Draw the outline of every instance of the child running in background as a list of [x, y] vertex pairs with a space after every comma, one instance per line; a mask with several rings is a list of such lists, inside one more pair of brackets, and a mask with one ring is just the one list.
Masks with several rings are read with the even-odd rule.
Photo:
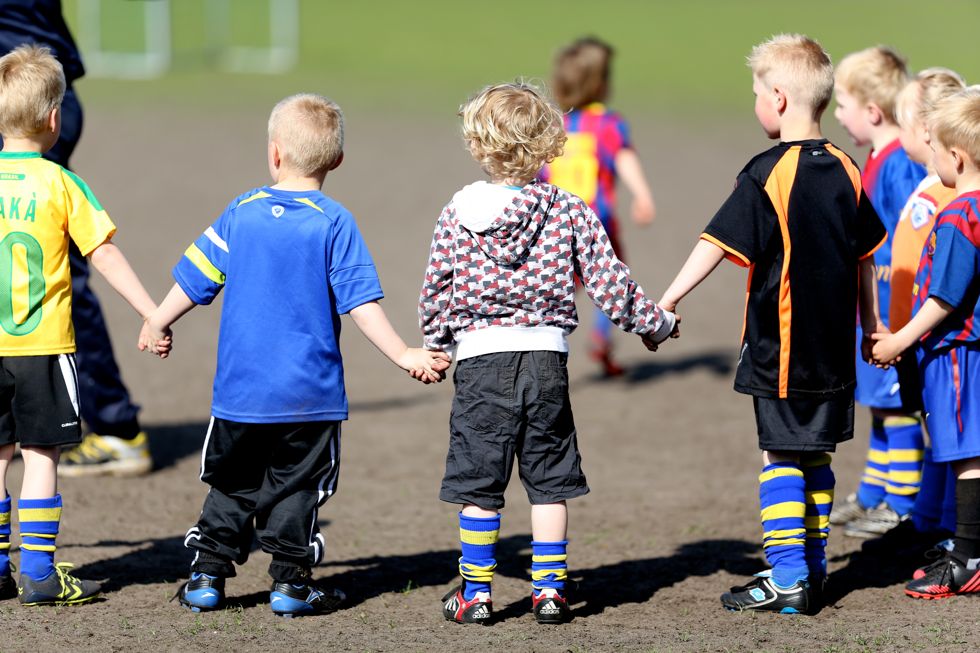
[[[857, 146], [872, 146], [862, 174], [862, 184], [888, 234], [888, 241], [874, 254], [878, 272], [878, 299], [883, 323], [887, 328], [890, 312], [892, 241], [902, 209], [927, 172], [922, 165], [910, 160], [899, 139], [899, 127], [895, 118], [895, 100], [909, 81], [905, 59], [891, 48], [876, 46], [846, 56], [837, 67], [835, 74], [836, 117]], [[863, 538], [877, 537], [907, 518], [920, 485], [924, 445], [921, 425], [916, 406], [904, 406], [897, 370], [871, 366], [858, 350], [856, 400], [871, 408], [872, 422], [866, 465], [858, 489], [836, 508], [831, 516], [831, 523], [844, 526], [845, 535]]]
[[840, 442], [853, 438], [855, 311], [860, 306], [861, 323], [869, 334], [879, 331], [873, 252], [886, 240], [885, 230], [861, 187], [858, 166], [845, 154], [821, 136], [820, 118], [831, 98], [834, 77], [830, 58], [818, 43], [802, 35], [779, 35], [755, 47], [750, 55], [756, 116], [768, 137], [781, 142], [751, 160], [737, 177], [735, 189], [708, 225], [689, 258], [659, 303], [670, 311], [726, 258], [749, 269], [745, 322], [735, 382], [736, 391], [752, 395], [763, 462], [759, 483], [764, 552], [772, 570], [721, 596], [722, 605], [729, 610], [761, 610], [788, 613], [814, 613], [822, 607], [822, 585], [827, 575], [825, 550], [835, 483], [830, 454]]
[[[559, 51], [554, 65], [552, 86], [556, 101], [565, 113], [564, 124], [568, 139], [564, 147], [564, 153], [549, 164], [544, 172], [544, 179], [583, 199], [598, 216], [617, 256], [624, 256], [616, 213], [616, 180], [620, 177], [633, 196], [632, 217], [638, 225], [649, 225], [655, 217], [654, 199], [638, 156], [632, 144], [627, 123], [620, 114], [609, 109], [603, 104], [610, 94], [612, 46], [593, 38], [584, 38]], [[612, 325], [602, 310], [596, 309], [594, 326], [591, 337], [591, 356], [601, 364], [604, 376], [620, 376], [625, 371], [614, 359], [612, 351]]]
[[959, 193], [939, 215], [917, 274], [915, 316], [897, 333], [873, 336], [879, 340], [872, 351], [876, 362], [888, 363], [920, 341], [919, 356], [926, 421], [931, 440], [934, 462], [951, 463], [956, 474], [957, 516], [952, 550], [939, 560], [916, 573], [904, 591], [914, 598], [939, 599], [961, 594], [980, 593], [980, 391], [974, 384], [980, 382], [980, 86], [973, 86], [941, 101], [928, 116], [928, 137], [934, 153], [933, 165], [942, 182]]
[[491, 585], [504, 496], [516, 459], [531, 508], [533, 558], [531, 567], [533, 613], [539, 623], [563, 623], [570, 615], [565, 587], [567, 576], [567, 500], [589, 492], [581, 466], [569, 395], [567, 368], [567, 336], [576, 328], [575, 279], [579, 276], [591, 300], [619, 327], [658, 343], [676, 333], [674, 314], [659, 309], [630, 278], [628, 268], [617, 258], [599, 219], [583, 200], [558, 187], [533, 180], [543, 165], [559, 154], [565, 140], [561, 112], [536, 89], [521, 83], [487, 87], [462, 106], [463, 139], [491, 182], [478, 181], [458, 191], [437, 220], [418, 311], [426, 348], [456, 351], [455, 392], [451, 414], [449, 451], [440, 499], [460, 505], [459, 524], [462, 553], [458, 563], [463, 582], [444, 597], [444, 618], [461, 623], [489, 623], [492, 618]]

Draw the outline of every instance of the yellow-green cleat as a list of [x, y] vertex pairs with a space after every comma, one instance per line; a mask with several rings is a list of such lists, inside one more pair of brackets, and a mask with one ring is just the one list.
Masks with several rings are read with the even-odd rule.
[[141, 431], [136, 437], [130, 440], [117, 437], [91, 433], [86, 435], [81, 443], [62, 454], [58, 470], [59, 474], [66, 477], [97, 476], [139, 476], [152, 472], [153, 465], [146, 433]]
[[97, 582], [79, 579], [71, 575], [68, 571], [74, 566], [70, 563], [56, 563], [54, 571], [42, 580], [34, 580], [22, 572], [20, 579], [20, 583], [17, 589], [20, 603], [26, 606], [53, 605], [75, 605], [89, 602], [97, 598], [101, 592], [101, 585]]

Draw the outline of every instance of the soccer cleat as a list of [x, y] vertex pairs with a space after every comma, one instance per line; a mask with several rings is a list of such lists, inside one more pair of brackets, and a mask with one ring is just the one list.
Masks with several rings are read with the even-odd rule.
[[844, 535], [849, 537], [869, 539], [881, 536], [898, 526], [902, 522], [909, 519], [910, 515], [900, 515], [891, 508], [884, 504], [874, 509], [870, 510], [863, 516], [849, 522], [844, 528]]
[[4, 600], [14, 598], [18, 595], [17, 586], [9, 570], [8, 572], [0, 576], [0, 600]]
[[224, 600], [225, 578], [216, 577], [201, 573], [193, 572], [189, 580], [183, 583], [173, 598], [177, 599], [181, 605], [187, 607], [194, 612], [199, 612], [219, 609], [222, 605]]
[[904, 559], [917, 558], [934, 547], [938, 539], [952, 535], [947, 531], [940, 530], [920, 531], [915, 527], [913, 520], [907, 518], [879, 537], [868, 540], [861, 545], [862, 552], [876, 557], [885, 556]]
[[473, 598], [468, 601], [464, 599], [465, 580], [461, 585], [457, 586], [443, 597], [443, 614], [446, 619], [458, 623], [477, 623], [487, 626], [492, 618], [492, 601], [488, 592], [477, 592]]
[[863, 516], [867, 513], [869, 509], [864, 507], [858, 500], [856, 493], [852, 493], [845, 498], [844, 502], [834, 506], [830, 514], [830, 523], [834, 525], [843, 525]]
[[744, 586], [733, 587], [721, 596], [721, 602], [726, 609], [733, 611], [744, 611], [751, 610], [770, 611], [786, 614], [808, 614], [817, 609], [811, 595], [811, 588], [808, 581], [799, 581], [785, 589], [777, 587], [767, 572], [758, 575]]
[[[906, 585], [905, 592], [909, 597], [924, 599], [942, 599], [962, 594], [980, 593], [980, 569], [976, 566], [971, 568], [951, 552], [941, 559], [922, 569], [922, 576], [911, 581]], [[980, 560], [970, 560], [975, 566]]]
[[96, 582], [78, 579], [67, 572], [74, 566], [69, 563], [56, 563], [54, 571], [42, 580], [35, 580], [21, 572], [18, 591], [20, 603], [27, 606], [50, 605], [73, 605], [85, 603], [93, 600], [98, 597], [101, 591], [101, 585]]
[[86, 435], [81, 443], [62, 454], [58, 469], [59, 474], [66, 477], [97, 476], [101, 475], [118, 476], [135, 476], [147, 474], [152, 470], [153, 464], [145, 432], [140, 432], [135, 438], [128, 440], [113, 436], [105, 436], [92, 433]]
[[562, 624], [570, 619], [571, 613], [566, 597], [562, 596], [556, 589], [546, 588], [537, 593], [532, 593], [532, 608], [536, 621], [541, 624]]
[[[937, 543], [923, 554], [926, 559], [936, 561], [943, 558], [949, 553], [953, 551], [954, 546], [954, 542], [953, 538], [949, 538]], [[918, 580], [927, 574], [926, 570], [934, 563], [929, 563], [923, 567], [916, 569], [913, 574], [913, 579]]]
[[288, 582], [274, 582], [270, 595], [270, 606], [274, 614], [285, 617], [303, 616], [319, 614], [335, 611], [347, 597], [341, 590], [333, 588], [322, 588], [309, 581], [296, 584]]

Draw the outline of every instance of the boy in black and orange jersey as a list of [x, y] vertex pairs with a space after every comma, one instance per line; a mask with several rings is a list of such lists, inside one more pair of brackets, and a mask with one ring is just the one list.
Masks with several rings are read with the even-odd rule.
[[768, 137], [781, 143], [752, 159], [738, 176], [735, 189], [706, 228], [688, 260], [658, 304], [670, 311], [725, 258], [749, 268], [745, 323], [734, 389], [753, 397], [764, 467], [759, 482], [764, 551], [772, 570], [721, 596], [722, 604], [730, 610], [765, 610], [786, 613], [812, 613], [820, 609], [820, 590], [826, 575], [826, 543], [835, 482], [829, 458], [838, 443], [853, 437], [854, 329], [851, 319], [859, 302], [866, 334], [879, 331], [873, 254], [887, 234], [861, 187], [859, 170], [854, 161], [822, 137], [819, 120], [831, 97], [833, 82], [832, 62], [818, 43], [801, 35], [779, 35], [755, 47], [749, 59], [756, 98], [755, 113]]

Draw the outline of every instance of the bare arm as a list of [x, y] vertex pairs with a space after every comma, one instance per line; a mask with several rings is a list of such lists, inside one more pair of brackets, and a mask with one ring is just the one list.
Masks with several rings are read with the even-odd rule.
[[137, 312], [144, 320], [156, 309], [156, 305], [141, 283], [120, 249], [109, 240], [95, 248], [90, 254], [91, 263], [103, 276], [107, 281]]
[[647, 181], [640, 159], [636, 151], [630, 148], [620, 149], [615, 158], [616, 171], [630, 192], [633, 198], [632, 211], [632, 217], [637, 224], [644, 225], [650, 224], [656, 217], [656, 209], [652, 192]]
[[879, 363], [889, 363], [897, 359], [899, 355], [936, 327], [953, 312], [954, 307], [944, 301], [930, 296], [923, 304], [917, 313], [904, 327], [894, 334], [883, 334], [872, 336], [876, 342], [873, 349], [873, 357]]
[[877, 270], [873, 257], [869, 256], [859, 261], [859, 311], [862, 329], [867, 335], [881, 331], [887, 331], [881, 322], [877, 288]]
[[669, 311], [675, 311], [677, 304], [712, 272], [725, 257], [725, 252], [718, 246], [701, 238], [696, 245], [682, 268], [657, 304]]
[[441, 381], [444, 376], [443, 371], [449, 367], [449, 356], [442, 351], [428, 351], [423, 349], [409, 348], [395, 331], [379, 303], [373, 300], [351, 310], [350, 315], [358, 328], [376, 348], [394, 363], [425, 383]]

